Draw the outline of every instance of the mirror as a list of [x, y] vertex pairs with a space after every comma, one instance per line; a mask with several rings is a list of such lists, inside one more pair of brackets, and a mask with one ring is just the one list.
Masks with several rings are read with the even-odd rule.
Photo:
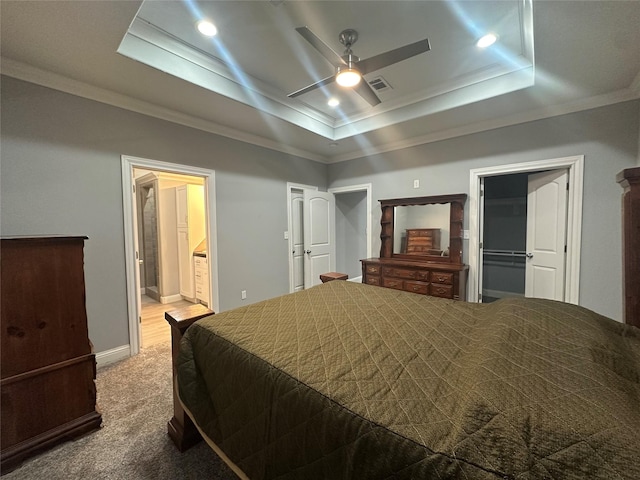
[[394, 207], [394, 254], [421, 255], [449, 256], [449, 242], [450, 204], [432, 204], [430, 205], [415, 205]]
[[432, 196], [381, 200], [382, 215], [381, 220], [381, 258], [398, 258], [407, 260], [462, 264], [462, 234], [464, 206], [467, 194]]

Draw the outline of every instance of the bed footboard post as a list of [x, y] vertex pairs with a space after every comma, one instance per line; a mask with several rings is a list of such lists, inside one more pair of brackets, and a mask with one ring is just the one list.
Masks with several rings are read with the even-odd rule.
[[168, 434], [180, 452], [184, 452], [192, 446], [202, 440], [202, 438], [196, 427], [184, 410], [179, 400], [176, 383], [177, 368], [176, 369], [181, 340], [188, 327], [196, 321], [204, 317], [215, 314], [214, 312], [199, 304], [171, 311], [165, 313], [165, 318], [171, 327], [172, 345], [173, 397], [173, 416], [168, 423]]

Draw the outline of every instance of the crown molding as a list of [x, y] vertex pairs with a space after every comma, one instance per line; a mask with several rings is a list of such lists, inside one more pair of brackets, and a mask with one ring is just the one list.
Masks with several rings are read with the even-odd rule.
[[4, 57], [0, 57], [1, 74], [14, 78], [57, 90], [77, 96], [171, 122], [222, 136], [243, 142], [322, 163], [328, 163], [327, 157], [276, 142], [272, 140], [188, 115], [125, 95], [104, 89], [20, 62]]
[[338, 163], [372, 155], [380, 154], [481, 132], [601, 107], [640, 98], [640, 71], [628, 88], [559, 105], [555, 105], [450, 129], [361, 149], [348, 153], [327, 157], [278, 143], [260, 136], [254, 135], [158, 106], [44, 70], [0, 56], [1, 74], [85, 98], [200, 130], [219, 135], [239, 141], [326, 164]]
[[495, 129], [544, 119], [587, 110], [638, 99], [640, 98], [640, 72], [630, 87], [618, 91], [578, 100], [559, 105], [554, 105], [494, 119], [432, 133], [425, 135], [365, 148], [358, 152], [352, 152], [330, 157], [329, 163], [336, 163], [407, 148]]

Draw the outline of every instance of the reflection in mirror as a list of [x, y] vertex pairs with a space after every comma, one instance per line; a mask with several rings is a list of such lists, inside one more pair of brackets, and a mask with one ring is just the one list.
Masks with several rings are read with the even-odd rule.
[[449, 256], [450, 220], [450, 204], [431, 204], [429, 205], [420, 205], [398, 206], [394, 207], [394, 231], [393, 254], [445, 256]]

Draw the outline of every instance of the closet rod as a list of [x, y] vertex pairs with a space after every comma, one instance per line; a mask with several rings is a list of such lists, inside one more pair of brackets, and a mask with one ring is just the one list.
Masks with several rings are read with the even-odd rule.
[[522, 251], [497, 250], [485, 249], [484, 250], [484, 254], [499, 256], [522, 257], [526, 256], [526, 252]]

